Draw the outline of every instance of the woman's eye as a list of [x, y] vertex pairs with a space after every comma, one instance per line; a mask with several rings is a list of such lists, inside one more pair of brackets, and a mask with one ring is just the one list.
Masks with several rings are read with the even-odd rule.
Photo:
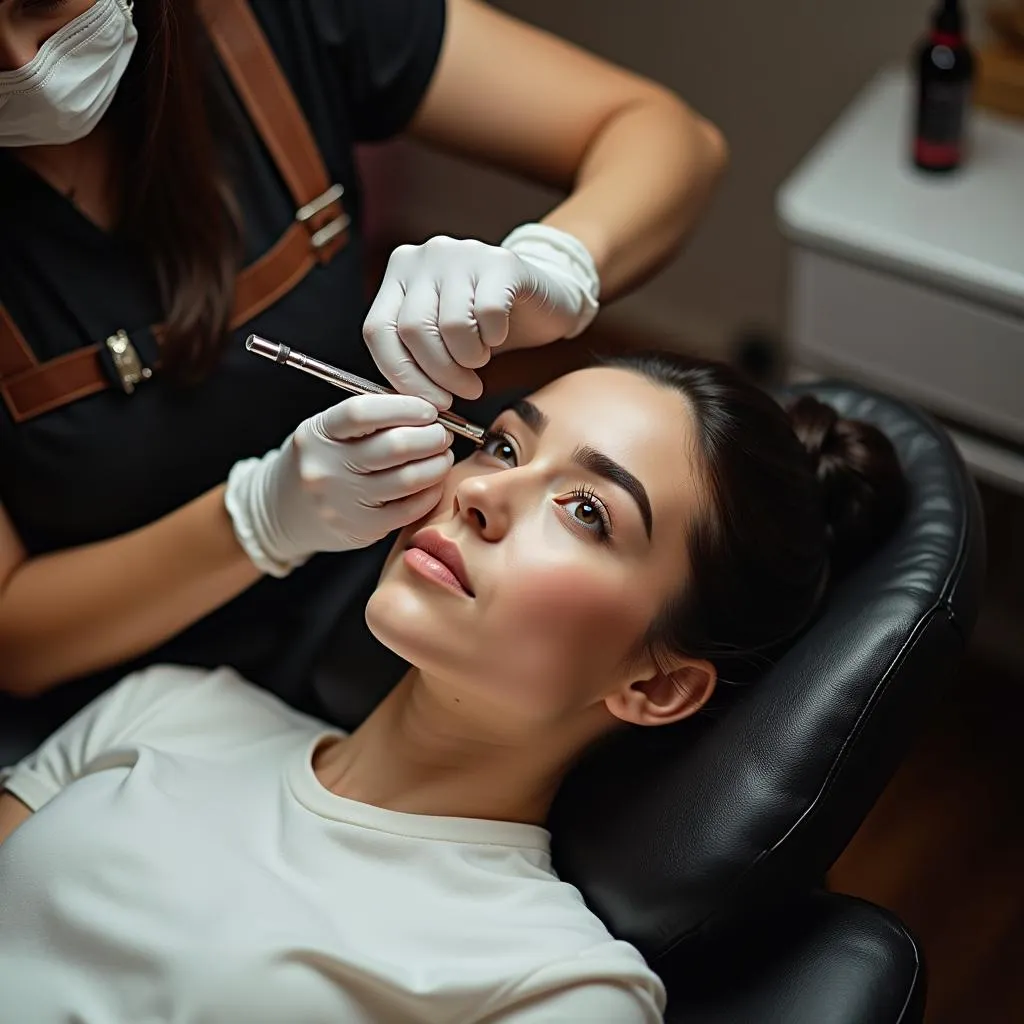
[[601, 500], [595, 495], [587, 491], [578, 490], [559, 503], [567, 517], [585, 529], [598, 535], [603, 540], [607, 540], [611, 534], [611, 525], [609, 513]]
[[488, 433], [480, 450], [484, 453], [510, 466], [517, 466], [518, 456], [509, 436], [498, 430]]
[[600, 515], [596, 507], [589, 502], [580, 500], [578, 501], [570, 502], [570, 506], [575, 506], [575, 510], [571, 514], [577, 519], [585, 525], [590, 526], [601, 525], [601, 520]]

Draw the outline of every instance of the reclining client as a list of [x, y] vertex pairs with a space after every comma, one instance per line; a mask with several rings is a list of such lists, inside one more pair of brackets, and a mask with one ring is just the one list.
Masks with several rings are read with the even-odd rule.
[[761, 661], [810, 623], [829, 581], [885, 537], [903, 511], [904, 482], [893, 448], [880, 432], [806, 396], [787, 411], [723, 365], [653, 355], [616, 360], [566, 375], [500, 414], [485, 445], [451, 469], [436, 507], [399, 533], [365, 613], [372, 634], [410, 665], [403, 679], [351, 735], [294, 709], [233, 673], [159, 665], [127, 677], [54, 733], [37, 751], [0, 777], [0, 1022], [123, 1024], [154, 1020], [314, 1024], [343, 1022], [656, 1022], [665, 1010], [664, 986], [633, 947], [616, 939], [551, 867], [546, 817], [559, 784], [581, 752], [611, 730], [672, 725], [698, 712], [741, 664]]

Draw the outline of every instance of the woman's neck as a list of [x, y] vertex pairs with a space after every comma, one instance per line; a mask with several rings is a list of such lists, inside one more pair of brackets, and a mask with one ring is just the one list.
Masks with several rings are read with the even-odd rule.
[[583, 743], [576, 737], [520, 739], [489, 733], [458, 706], [446, 706], [436, 699], [417, 671], [413, 669], [351, 736], [319, 749], [313, 767], [321, 784], [338, 795], [393, 810], [414, 813], [543, 824], [559, 782]]
[[119, 179], [116, 169], [113, 132], [105, 119], [91, 134], [75, 142], [58, 146], [48, 145], [23, 148], [15, 151], [16, 156], [37, 175], [77, 206], [81, 212], [102, 230], [109, 231], [116, 225], [119, 214]]

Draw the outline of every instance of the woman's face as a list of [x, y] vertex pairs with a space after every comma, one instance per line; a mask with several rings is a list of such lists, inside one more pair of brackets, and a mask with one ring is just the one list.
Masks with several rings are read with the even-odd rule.
[[[521, 725], [554, 724], [657, 671], [637, 649], [657, 614], [687, 581], [687, 525], [698, 511], [699, 491], [692, 467], [693, 427], [687, 405], [678, 394], [625, 370], [597, 367], [566, 375], [497, 419], [494, 439], [452, 469], [441, 502], [429, 516], [400, 533], [365, 614], [370, 628], [382, 642], [413, 665], [447, 697]], [[461, 587], [443, 563], [464, 579]]]
[[95, 4], [95, 0], [0, 0], [0, 71], [10, 71], [23, 67], [35, 57], [43, 43], [69, 22], [83, 13]]

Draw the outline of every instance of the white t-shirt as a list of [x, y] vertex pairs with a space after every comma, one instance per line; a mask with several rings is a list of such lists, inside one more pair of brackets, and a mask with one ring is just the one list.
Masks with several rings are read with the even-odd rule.
[[613, 939], [576, 890], [552, 873], [547, 830], [522, 824], [401, 813], [342, 798], [321, 786], [312, 769], [311, 754], [321, 738], [337, 733], [223, 669], [211, 673], [161, 665], [127, 678], [78, 714], [23, 763], [0, 774], [0, 783], [36, 812], [0, 846], [0, 1024], [336, 1024], [601, 1022], [635, 1024], [661, 1021], [666, 997], [661, 982], [631, 945]]

